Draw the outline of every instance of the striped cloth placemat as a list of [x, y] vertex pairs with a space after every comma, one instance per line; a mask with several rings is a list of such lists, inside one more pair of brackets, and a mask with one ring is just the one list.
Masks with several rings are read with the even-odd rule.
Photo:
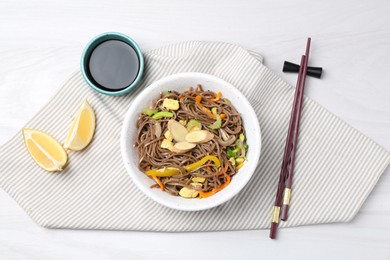
[[[34, 163], [24, 147], [21, 131], [0, 149], [0, 185], [39, 225], [50, 228], [101, 229], [156, 231], [204, 231], [257, 229], [269, 227], [273, 202], [275, 194], [294, 92], [293, 88], [262, 64], [261, 55], [227, 43], [205, 42], [186, 42], [172, 45], [145, 53], [146, 71], [142, 85], [134, 94], [118, 97], [109, 97], [97, 93], [87, 86], [79, 72], [74, 73], [63, 85], [58, 92], [49, 102], [26, 126], [46, 131], [62, 142], [65, 138], [72, 118], [84, 99], [88, 98], [97, 113], [97, 128], [93, 142], [84, 152], [69, 152], [70, 163], [62, 173], [46, 173]], [[241, 193], [230, 201], [216, 208], [200, 212], [183, 212], [170, 209], [156, 203], [145, 196], [137, 189], [126, 172], [121, 160], [119, 139], [123, 118], [134, 96], [150, 83], [167, 75], [186, 71], [203, 72], [222, 78], [238, 88], [249, 100], [257, 113], [262, 130], [262, 155], [254, 176]], [[305, 98], [301, 122], [301, 127], [294, 179], [294, 189], [289, 220], [281, 223], [281, 227], [321, 223], [344, 222], [352, 219], [390, 162], [390, 154], [371, 140], [310, 99]]]

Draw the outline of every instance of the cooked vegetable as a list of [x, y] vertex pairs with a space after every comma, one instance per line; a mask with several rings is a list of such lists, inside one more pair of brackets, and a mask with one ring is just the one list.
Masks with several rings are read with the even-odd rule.
[[171, 110], [178, 110], [180, 106], [179, 105], [179, 101], [174, 99], [166, 98], [165, 98], [162, 105], [164, 107]]
[[168, 130], [164, 133], [164, 137], [170, 141], [172, 142], [173, 140], [172, 134], [171, 134], [169, 130]]
[[194, 131], [197, 130], [201, 130], [202, 128], [202, 126], [200, 122], [194, 119], [192, 119], [188, 122], [187, 127], [188, 132]]
[[152, 116], [158, 112], [158, 110], [157, 109], [145, 108], [144, 111], [144, 113], [148, 115], [148, 116]]
[[238, 165], [237, 166], [236, 168], [239, 169], [237, 170], [241, 169], [244, 164], [245, 163], [241, 163]]
[[235, 135], [231, 135], [226, 141], [220, 140], [222, 139], [217, 139], [218, 142], [221, 146], [226, 147], [231, 145], [235, 142], [236, 138], [236, 136]]
[[151, 175], [151, 176], [156, 182], [160, 187], [161, 190], [164, 190], [164, 185], [163, 184], [159, 179], [159, 178], [154, 175]]
[[207, 126], [211, 129], [215, 130], [220, 128], [222, 124], [221, 118], [220, 115], [217, 114], [216, 116], [216, 120], [213, 124], [209, 126]]
[[193, 189], [190, 189], [186, 187], [184, 187], [180, 190], [179, 194], [181, 197], [188, 198], [194, 198], [198, 196], [199, 192]]
[[229, 135], [227, 134], [225, 130], [221, 129], [219, 129], [219, 132], [221, 136], [223, 141], [225, 141], [229, 140]]
[[205, 180], [205, 178], [201, 177], [193, 177], [192, 180], [193, 182], [198, 183], [203, 183]]
[[236, 142], [236, 145], [234, 149], [229, 148], [227, 149], [227, 153], [228, 157], [231, 157], [236, 158], [241, 157], [245, 158], [246, 154], [247, 147], [249, 147], [246, 144], [244, 145], [245, 136], [242, 134], [240, 134], [239, 138]]
[[202, 97], [200, 96], [196, 96], [195, 100], [198, 107], [202, 109], [207, 115], [213, 119], [216, 119], [216, 117], [209, 109], [205, 107], [200, 103], [202, 99]]
[[[207, 162], [212, 161], [218, 169], [220, 166], [220, 160], [215, 156], [211, 155], [207, 155], [200, 160], [196, 162], [189, 165], [183, 167], [188, 171], [191, 172], [196, 170]], [[165, 177], [172, 176], [176, 175], [180, 173], [180, 169], [171, 167], [165, 167], [161, 169], [152, 169], [145, 172], [146, 175], [154, 175], [160, 177]]]
[[236, 158], [239, 157], [241, 149], [239, 146], [236, 146], [235, 149], [231, 150], [233, 149], [229, 148], [227, 150], [227, 156], [230, 157]]
[[176, 175], [180, 173], [180, 169], [172, 167], [163, 167], [165, 168], [157, 169], [151, 169], [146, 171], [145, 174], [149, 176], [153, 175], [159, 177], [168, 177]]
[[236, 165], [236, 161], [234, 157], [230, 157], [229, 160], [231, 162], [232, 166], [235, 166]]
[[191, 183], [190, 185], [196, 189], [197, 190], [201, 189], [203, 185], [202, 183]]
[[168, 139], [164, 139], [161, 144], [160, 146], [162, 147], [160, 148], [164, 148], [170, 150], [171, 152], [173, 148], [173, 144], [172, 141]]
[[199, 191], [199, 197], [202, 198], [206, 198], [211, 196], [227, 187], [230, 183], [231, 182], [231, 178], [230, 175], [226, 174], [225, 173], [226, 181], [226, 182], [219, 186], [220, 187], [215, 188], [208, 192]]
[[156, 122], [154, 126], [154, 132], [157, 138], [161, 138], [160, 137], [162, 133], [162, 131], [161, 124], [158, 122]]
[[158, 112], [153, 115], [152, 118], [156, 120], [163, 118], [171, 118], [173, 117], [173, 113], [166, 111], [160, 111], [162, 112]]
[[188, 171], [193, 171], [197, 169], [207, 162], [210, 161], [214, 162], [215, 165], [218, 169], [220, 166], [220, 161], [216, 156], [212, 155], [207, 155], [200, 160], [194, 163], [183, 167]]
[[246, 160], [244, 158], [240, 157], [235, 160], [238, 164], [245, 162], [244, 161]]
[[216, 102], [219, 101], [222, 95], [222, 94], [223, 93], [219, 92], [215, 95], [217, 96], [213, 99], [210, 100]]

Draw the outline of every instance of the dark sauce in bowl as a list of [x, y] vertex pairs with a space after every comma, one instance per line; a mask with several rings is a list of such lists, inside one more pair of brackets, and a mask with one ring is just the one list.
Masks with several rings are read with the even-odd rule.
[[137, 77], [139, 72], [140, 62], [136, 52], [130, 45], [120, 40], [108, 40], [99, 44], [92, 50], [87, 63], [87, 72], [95, 85], [104, 90], [111, 91], [117, 91], [125, 88], [132, 84]]

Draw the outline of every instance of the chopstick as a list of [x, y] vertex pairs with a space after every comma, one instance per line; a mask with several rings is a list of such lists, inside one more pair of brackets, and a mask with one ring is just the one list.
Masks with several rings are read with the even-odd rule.
[[[299, 130], [300, 117], [302, 106], [305, 81], [306, 77], [311, 38], [308, 38], [307, 42], [305, 55], [302, 55], [298, 76], [292, 109], [287, 137], [285, 146], [283, 159], [279, 179], [278, 187], [273, 210], [270, 234], [270, 238], [272, 239], [276, 238], [277, 229], [279, 224], [280, 212], [282, 205], [282, 200], [285, 207], [281, 211], [286, 220], [287, 216], [290, 198], [292, 182], [292, 172], [294, 168], [296, 148]], [[283, 192], [285, 195], [283, 198]]]
[[[291, 160], [289, 166], [288, 170], [288, 174], [286, 178], [285, 185], [284, 193], [283, 204], [281, 215], [281, 220], [286, 221], [288, 217], [288, 213], [291, 195], [291, 191], [293, 174], [295, 164], [295, 160], [298, 140], [300, 123], [302, 107], [303, 102], [305, 85], [306, 78], [305, 76], [301, 78], [301, 87], [299, 100], [297, 106], [297, 115], [295, 125], [294, 134], [292, 142]], [[308, 38], [307, 43], [305, 55], [305, 59], [303, 69], [303, 75], [306, 75], [307, 71], [311, 40], [312, 39]]]

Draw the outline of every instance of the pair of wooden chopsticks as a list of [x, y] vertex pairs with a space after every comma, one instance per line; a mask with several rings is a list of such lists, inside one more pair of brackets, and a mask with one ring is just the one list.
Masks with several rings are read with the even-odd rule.
[[300, 119], [301, 115], [304, 92], [309, 56], [311, 38], [308, 38], [306, 48], [305, 55], [302, 55], [300, 65], [293, 104], [286, 143], [284, 153], [275, 202], [273, 209], [272, 220], [270, 232], [270, 238], [274, 239], [276, 236], [279, 220], [286, 221], [288, 217], [288, 211], [290, 202], [292, 182], [296, 151], [299, 132]]

